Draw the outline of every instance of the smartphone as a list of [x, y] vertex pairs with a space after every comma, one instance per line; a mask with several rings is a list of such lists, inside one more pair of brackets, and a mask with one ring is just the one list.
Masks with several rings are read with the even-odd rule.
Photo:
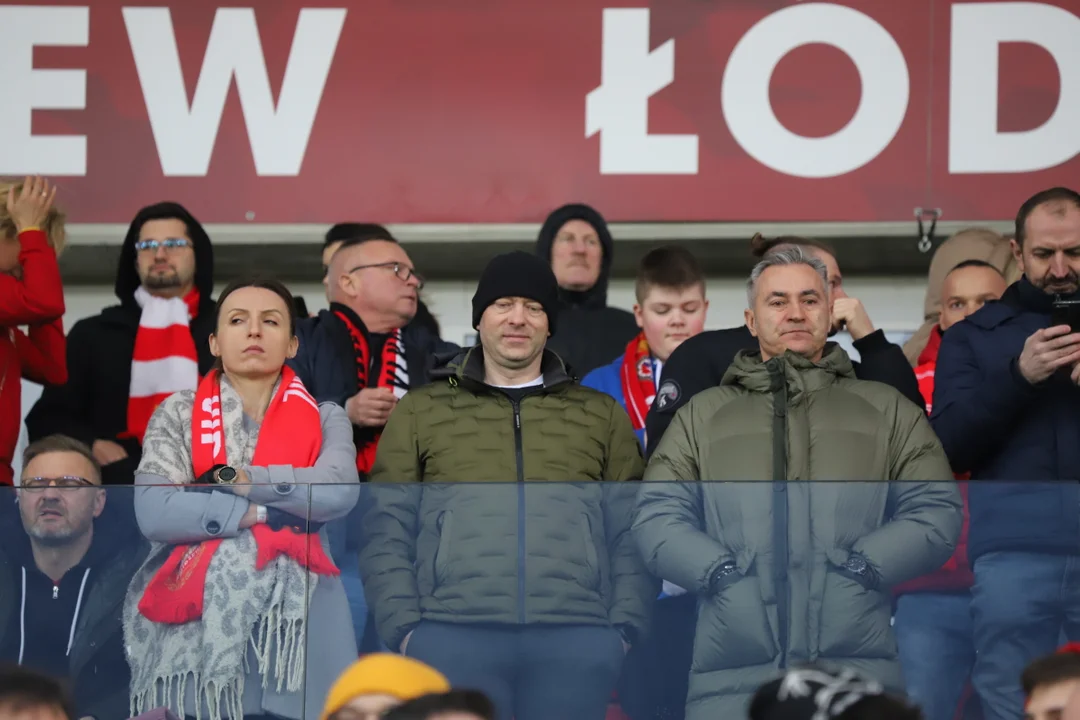
[[1051, 327], [1063, 325], [1067, 325], [1071, 327], [1071, 332], [1075, 333], [1080, 332], [1080, 300], [1074, 299], [1065, 300], [1056, 298], [1052, 306]]

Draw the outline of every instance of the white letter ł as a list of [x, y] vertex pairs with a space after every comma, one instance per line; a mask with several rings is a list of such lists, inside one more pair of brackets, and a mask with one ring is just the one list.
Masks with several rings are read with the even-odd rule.
[[586, 96], [586, 139], [600, 131], [600, 174], [696, 174], [698, 170], [698, 135], [649, 135], [648, 130], [648, 98], [674, 81], [674, 40], [669, 39], [654, 51], [649, 50], [649, 9], [603, 9], [603, 22], [601, 85]]

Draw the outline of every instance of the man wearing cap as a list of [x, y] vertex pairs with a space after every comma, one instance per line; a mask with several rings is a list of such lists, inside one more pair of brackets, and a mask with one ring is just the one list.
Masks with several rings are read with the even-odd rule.
[[376, 653], [365, 656], [354, 663], [342, 673], [331, 688], [320, 720], [374, 720], [382, 717], [387, 711], [411, 700], [430, 694], [448, 692], [451, 686], [445, 676], [427, 665], [412, 659], [388, 653]]
[[497, 256], [485, 269], [473, 300], [473, 321], [481, 343], [435, 369], [431, 385], [411, 391], [400, 400], [383, 433], [368, 487], [371, 506], [363, 521], [368, 540], [361, 552], [361, 571], [380, 635], [387, 644], [444, 671], [455, 686], [480, 688], [493, 699], [503, 720], [595, 720], [603, 717], [626, 650], [643, 631], [657, 587], [647, 573], [629, 533], [636, 486], [625, 482], [642, 477], [642, 453], [625, 411], [608, 395], [574, 384], [559, 356], [544, 347], [553, 328], [558, 289], [554, 274], [541, 258], [518, 252]]

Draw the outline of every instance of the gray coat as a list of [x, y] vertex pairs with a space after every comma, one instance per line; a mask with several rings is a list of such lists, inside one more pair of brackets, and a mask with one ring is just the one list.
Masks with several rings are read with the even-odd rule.
[[[346, 515], [356, 505], [360, 489], [355, 462], [352, 425], [343, 409], [329, 402], [319, 405], [324, 439], [319, 457], [321, 467], [293, 468], [286, 466], [259, 467], [243, 466], [253, 485], [247, 498], [227, 492], [186, 492], [159, 475], [143, 474], [136, 475], [135, 510], [140, 529], [151, 542], [173, 545], [236, 537], [241, 531], [238, 526], [251, 503], [279, 509], [320, 524]], [[320, 577], [309, 607], [304, 692], [299, 694], [263, 689], [252, 649], [248, 655], [249, 670], [243, 697], [244, 715], [270, 713], [287, 718], [318, 718], [332, 682], [357, 656], [351, 613], [340, 577]], [[195, 708], [195, 690], [188, 685], [184, 707]], [[325, 552], [330, 553], [325, 527], [319, 533]], [[209, 714], [205, 703], [201, 711], [204, 717]]]

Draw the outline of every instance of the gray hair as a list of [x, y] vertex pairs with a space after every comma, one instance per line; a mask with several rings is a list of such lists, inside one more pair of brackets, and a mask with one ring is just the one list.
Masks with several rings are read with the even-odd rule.
[[804, 251], [802, 247], [796, 245], [792, 245], [780, 250], [771, 251], [760, 261], [756, 264], [752, 270], [747, 283], [747, 291], [748, 307], [753, 308], [756, 295], [756, 284], [766, 269], [776, 266], [805, 265], [813, 269], [821, 278], [828, 296], [829, 291], [827, 267], [822, 260]]

